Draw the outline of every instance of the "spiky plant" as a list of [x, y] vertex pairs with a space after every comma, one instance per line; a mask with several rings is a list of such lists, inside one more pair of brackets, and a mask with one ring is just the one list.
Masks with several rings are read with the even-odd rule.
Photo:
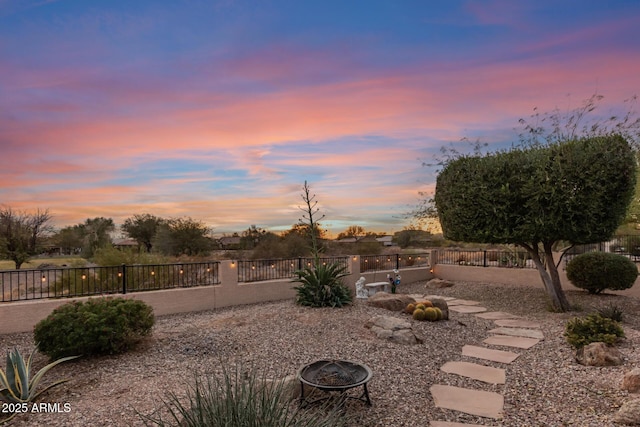
[[[67, 381], [67, 379], [59, 380], [38, 391], [38, 386], [44, 375], [53, 367], [63, 362], [80, 357], [78, 356], [71, 356], [62, 358], [50, 363], [42, 368], [33, 376], [31, 371], [32, 365], [32, 358], [36, 351], [35, 348], [26, 361], [20, 352], [17, 348], [12, 351], [7, 353], [7, 363], [6, 372], [0, 369], [0, 400], [9, 403], [28, 403], [37, 399], [41, 394], [50, 389]], [[2, 421], [3, 423], [14, 417], [18, 413], [14, 413], [9, 418]]]
[[351, 290], [343, 283], [342, 278], [347, 275], [347, 268], [336, 263], [329, 264], [313, 263], [316, 264], [301, 270], [297, 271], [294, 281], [301, 284], [294, 287], [297, 294], [296, 303], [303, 306], [320, 307], [341, 307], [352, 302]]

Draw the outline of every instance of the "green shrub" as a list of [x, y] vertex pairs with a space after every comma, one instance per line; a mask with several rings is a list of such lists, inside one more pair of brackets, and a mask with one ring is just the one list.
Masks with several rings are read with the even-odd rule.
[[576, 348], [580, 348], [594, 342], [603, 342], [607, 344], [614, 344], [619, 338], [624, 337], [624, 332], [619, 323], [609, 318], [596, 314], [592, 314], [584, 318], [575, 318], [568, 321], [566, 327], [565, 336], [570, 345]]
[[339, 411], [339, 407], [332, 408], [327, 405], [314, 405], [312, 409], [304, 408], [297, 404], [291, 404], [291, 391], [284, 381], [270, 381], [253, 370], [243, 374], [241, 369], [237, 368], [233, 373], [224, 368], [222, 378], [210, 376], [203, 380], [197, 377], [188, 386], [186, 400], [181, 394], [170, 392], [167, 399], [163, 399], [164, 412], [168, 413], [168, 419], [162, 419], [161, 410], [150, 416], [138, 413], [146, 425], [191, 427], [214, 426], [298, 427], [338, 427], [347, 425], [348, 419]]
[[295, 273], [297, 277], [293, 281], [301, 284], [294, 287], [297, 294], [296, 303], [303, 306], [320, 307], [341, 307], [352, 302], [351, 290], [342, 282], [342, 277], [346, 276], [346, 267], [340, 265], [336, 263], [326, 264], [322, 264], [315, 262], [313, 266], [308, 267]]
[[597, 294], [606, 289], [615, 290], [623, 290], [632, 287], [638, 275], [638, 270], [634, 262], [624, 256], [616, 254], [603, 252], [590, 252], [584, 254], [578, 255], [569, 262], [566, 269], [567, 276], [574, 286], [584, 289], [593, 294]]
[[53, 359], [66, 356], [77, 355], [93, 355], [122, 353], [130, 349], [144, 337], [150, 334], [154, 322], [153, 309], [142, 301], [120, 298], [96, 298], [83, 302], [73, 302], [65, 304], [54, 310], [51, 314], [36, 325], [34, 331], [34, 339], [40, 351]]

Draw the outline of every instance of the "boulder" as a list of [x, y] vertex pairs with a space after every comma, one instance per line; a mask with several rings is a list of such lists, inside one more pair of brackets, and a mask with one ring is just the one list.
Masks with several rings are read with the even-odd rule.
[[442, 320], [448, 320], [449, 318], [449, 311], [447, 302], [443, 299], [439, 298], [433, 298], [430, 300], [434, 307], [436, 307], [440, 309], [443, 315]]
[[404, 294], [392, 294], [385, 292], [377, 292], [376, 294], [368, 298], [367, 303], [369, 305], [393, 311], [403, 311], [408, 304], [417, 302], [414, 298]]
[[622, 364], [622, 356], [617, 349], [602, 342], [593, 342], [579, 349], [576, 354], [576, 360], [583, 365], [592, 366], [614, 366]]
[[621, 424], [630, 425], [640, 425], [640, 399], [634, 399], [623, 403], [623, 404], [615, 415], [614, 418], [614, 422]]
[[426, 288], [446, 288], [454, 286], [454, 283], [452, 282], [437, 278], [436, 278], [429, 280], [426, 284]]
[[640, 392], [640, 368], [635, 368], [628, 372], [624, 375], [622, 385], [622, 389], [627, 391], [631, 393], [636, 393]]
[[376, 316], [368, 321], [365, 325], [368, 328], [370, 328], [377, 338], [394, 342], [401, 344], [417, 344], [422, 342], [413, 332], [411, 328], [411, 324], [405, 320], [389, 316]]

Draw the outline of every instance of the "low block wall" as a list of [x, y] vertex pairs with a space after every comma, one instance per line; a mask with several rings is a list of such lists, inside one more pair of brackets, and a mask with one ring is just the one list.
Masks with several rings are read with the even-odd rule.
[[[233, 261], [222, 261], [220, 265], [220, 285], [188, 288], [179, 288], [155, 291], [132, 293], [118, 296], [141, 300], [152, 306], [156, 316], [188, 312], [195, 312], [233, 306], [291, 299], [295, 297], [294, 283], [290, 280], [278, 280], [244, 283], [238, 283], [236, 265]], [[35, 324], [49, 315], [55, 308], [72, 300], [86, 300], [90, 297], [83, 298], [24, 301], [0, 304], [0, 334], [32, 331]], [[343, 281], [355, 291], [355, 283], [360, 277], [364, 277], [368, 283], [375, 281], [385, 281], [390, 271], [381, 271], [360, 273], [360, 259], [356, 256], [350, 258], [350, 273]], [[403, 284], [426, 280], [434, 277], [428, 267], [402, 269], [400, 272]]]
[[[543, 284], [537, 269], [525, 268], [476, 267], [472, 266], [463, 266], [444, 264], [436, 264], [433, 268], [433, 272], [436, 277], [446, 280], [455, 281], [486, 283], [498, 283], [507, 285], [518, 286], [543, 287]], [[631, 288], [623, 291], [606, 291], [612, 293], [640, 298], [640, 276]], [[561, 270], [559, 273], [563, 289], [568, 290], [580, 290], [571, 284], [567, 277], [565, 272]]]

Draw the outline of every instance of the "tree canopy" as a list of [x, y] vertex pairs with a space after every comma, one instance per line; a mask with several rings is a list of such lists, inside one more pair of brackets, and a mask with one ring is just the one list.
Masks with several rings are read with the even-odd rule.
[[153, 240], [158, 230], [159, 226], [165, 222], [165, 219], [149, 214], [137, 214], [132, 217], [126, 219], [121, 227], [122, 230], [131, 238], [137, 241], [141, 245], [145, 247], [147, 252], [151, 252], [153, 245]]
[[25, 211], [16, 211], [8, 207], [0, 207], [0, 256], [5, 257], [11, 260], [15, 263], [15, 268], [19, 269], [24, 262], [26, 262], [41, 249], [42, 239], [47, 232], [52, 231], [49, 223], [52, 217], [48, 210], [38, 210], [34, 213], [30, 213]]
[[556, 309], [565, 311], [569, 307], [561, 288], [552, 252], [553, 245], [559, 241], [567, 241], [573, 244], [596, 243], [610, 238], [624, 218], [629, 204], [633, 196], [636, 179], [636, 165], [634, 152], [628, 142], [618, 134], [560, 142], [484, 155], [464, 156], [449, 162], [438, 175], [434, 200], [445, 238], [458, 241], [490, 243], [508, 243], [522, 246], [531, 254]]

